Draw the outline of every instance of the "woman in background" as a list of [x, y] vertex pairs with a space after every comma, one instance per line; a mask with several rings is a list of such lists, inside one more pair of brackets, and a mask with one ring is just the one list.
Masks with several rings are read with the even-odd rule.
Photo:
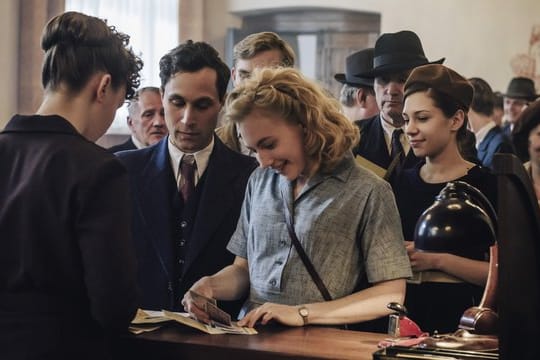
[[405, 131], [412, 149], [417, 157], [426, 159], [413, 168], [405, 170], [394, 180], [393, 186], [401, 218], [406, 245], [413, 271], [422, 275], [414, 277], [421, 283], [408, 282], [405, 303], [411, 317], [425, 331], [451, 332], [456, 330], [462, 313], [468, 308], [479, 303], [488, 274], [487, 256], [492, 239], [465, 239], [464, 243], [468, 248], [459, 253], [435, 253], [416, 251], [413, 241], [416, 222], [423, 211], [433, 204], [435, 198], [449, 181], [460, 180], [478, 188], [494, 204], [496, 193], [495, 179], [488, 170], [463, 158], [459, 150], [459, 143], [465, 135], [467, 124], [467, 113], [473, 97], [473, 88], [466, 79], [454, 71], [440, 64], [433, 64], [419, 67], [413, 70], [405, 84], [403, 113], [406, 124]]
[[129, 37], [117, 31], [100, 19], [68, 11], [51, 19], [44, 29], [41, 42], [45, 55], [42, 71], [44, 98], [35, 115], [14, 115], [0, 135], [0, 240], [0, 359], [107, 359], [106, 335], [126, 330], [137, 309], [136, 268], [134, 253], [131, 243], [127, 173], [116, 157], [93, 143], [109, 128], [117, 109], [127, 99], [131, 98], [139, 83], [139, 72], [143, 64], [127, 46]]
[[[410, 266], [403, 247], [398, 214], [389, 184], [356, 165], [350, 148], [359, 140], [357, 130], [341, 112], [339, 103], [324, 92], [321, 87], [305, 78], [297, 69], [262, 69], [234, 90], [227, 97], [226, 118], [238, 124], [243, 141], [256, 155], [261, 167], [255, 170], [249, 181], [238, 226], [228, 246], [236, 256], [234, 263], [213, 276], [205, 277], [193, 285], [192, 290], [208, 297], [232, 300], [248, 295], [239, 324], [252, 327], [259, 321], [263, 324], [274, 321], [291, 326], [302, 326], [308, 324], [341, 325], [372, 320], [389, 314], [387, 303], [404, 301], [405, 279], [411, 275]], [[300, 259], [287, 229], [287, 218], [293, 218], [292, 227], [307, 255], [329, 292], [331, 300], [326, 301]], [[208, 316], [187, 292], [183, 301], [185, 308], [197, 318], [208, 322]], [[357, 285], [365, 277], [372, 286], [358, 291]]]

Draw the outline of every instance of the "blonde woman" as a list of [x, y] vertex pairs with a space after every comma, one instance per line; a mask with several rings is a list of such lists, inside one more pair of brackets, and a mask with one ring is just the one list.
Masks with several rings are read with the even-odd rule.
[[[260, 70], [229, 94], [226, 108], [228, 120], [238, 124], [241, 136], [247, 147], [254, 151], [261, 166], [251, 175], [237, 229], [227, 248], [237, 256], [234, 263], [212, 276], [203, 278], [192, 286], [192, 290], [216, 299], [229, 300], [249, 296], [240, 315], [245, 315], [238, 324], [252, 327], [258, 322], [265, 324], [272, 320], [292, 327], [310, 324], [335, 325], [367, 321], [388, 315], [387, 303], [404, 301], [405, 279], [411, 275], [410, 266], [403, 246], [399, 218], [390, 186], [371, 173], [356, 166], [350, 150], [358, 139], [357, 130], [340, 111], [340, 105], [316, 84], [308, 80], [298, 70], [281, 68]], [[327, 302], [301, 260], [293, 243], [286, 223], [292, 218], [292, 227], [307, 256], [333, 299]], [[208, 316], [187, 293], [182, 303], [189, 312], [203, 321], [208, 321]], [[365, 275], [372, 287], [356, 292], [356, 285]]]

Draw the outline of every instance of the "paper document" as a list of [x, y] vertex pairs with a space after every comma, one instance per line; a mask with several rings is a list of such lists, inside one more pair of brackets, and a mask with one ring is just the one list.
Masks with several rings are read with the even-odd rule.
[[[190, 317], [188, 313], [173, 312], [165, 310], [161, 311], [152, 311], [139, 309], [135, 317], [131, 322], [130, 331], [135, 334], [141, 333], [147, 331], [152, 331], [158, 329], [162, 323], [170, 322], [174, 321], [199, 330], [209, 334], [239, 334], [250, 335], [257, 334], [256, 330], [252, 328], [242, 327], [237, 326], [235, 322], [233, 322], [229, 325], [222, 324], [215, 321], [210, 325], [201, 322]], [[147, 330], [150, 326], [151, 330]]]

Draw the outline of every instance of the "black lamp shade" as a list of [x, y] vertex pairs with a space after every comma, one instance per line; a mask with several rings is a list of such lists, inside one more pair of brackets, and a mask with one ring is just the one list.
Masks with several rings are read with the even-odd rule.
[[[414, 241], [416, 250], [420, 251], [449, 253], [468, 258], [480, 260], [485, 260], [486, 250], [495, 243], [496, 236], [491, 218], [482, 207], [476, 204], [471, 200], [478, 198], [476, 192], [483, 196], [475, 187], [471, 192], [472, 185], [461, 182], [451, 182], [440, 192], [432, 206], [425, 210], [418, 220], [415, 229]], [[484, 197], [484, 201], [490, 202]]]

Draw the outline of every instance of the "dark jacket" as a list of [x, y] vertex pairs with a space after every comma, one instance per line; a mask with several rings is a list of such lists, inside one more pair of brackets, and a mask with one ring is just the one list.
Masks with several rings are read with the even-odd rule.
[[116, 145], [112, 146], [106, 150], [111, 153], [115, 153], [121, 151], [132, 150], [136, 150], [137, 148], [135, 144], [133, 142], [131, 136], [130, 136], [128, 140], [123, 143]]
[[492, 164], [493, 156], [496, 153], [510, 153], [515, 154], [514, 146], [509, 139], [503, 132], [502, 128], [496, 126], [489, 130], [489, 131], [478, 147], [478, 158], [483, 166], [491, 168]]
[[[205, 172], [197, 185], [196, 191], [199, 201], [190, 208], [196, 212], [179, 222], [175, 210], [179, 195], [170, 161], [167, 144], [168, 137], [163, 138], [159, 143], [141, 150], [122, 152], [117, 154], [128, 169], [133, 197], [133, 234], [139, 262], [139, 282], [142, 292], [142, 307], [150, 309], [163, 309], [182, 310], [180, 302], [185, 292], [201, 277], [213, 274], [233, 262], [234, 256], [226, 250], [226, 246], [236, 227], [248, 178], [256, 165], [256, 160], [228, 149], [215, 135], [215, 143]], [[237, 312], [240, 304], [236, 303], [233, 311], [228, 307], [229, 312]], [[176, 271], [178, 261], [182, 261], [181, 271]], [[178, 236], [178, 228], [182, 228], [182, 232]], [[179, 250], [184, 255], [179, 259]]]
[[0, 235], [2, 247], [0, 256], [0, 359], [31, 359], [35, 358], [68, 359], [105, 358], [105, 335], [110, 332], [125, 331], [136, 310], [137, 304], [135, 256], [131, 241], [129, 197], [126, 170], [116, 158], [98, 146], [82, 137], [69, 122], [58, 116], [14, 116], [0, 135], [0, 196], [2, 203], [0, 210]]

